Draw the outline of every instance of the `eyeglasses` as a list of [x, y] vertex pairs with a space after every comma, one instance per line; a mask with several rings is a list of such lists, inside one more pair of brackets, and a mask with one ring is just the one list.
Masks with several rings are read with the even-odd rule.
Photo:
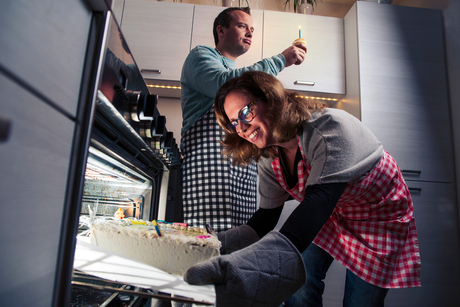
[[255, 100], [250, 103], [244, 107], [238, 112], [238, 116], [237, 119], [231, 121], [227, 126], [228, 130], [229, 130], [233, 133], [237, 133], [238, 121], [240, 121], [246, 123], [250, 123], [253, 119], [255, 116], [253, 112], [250, 108], [253, 105], [259, 100], [263, 98], [265, 96], [262, 96]]

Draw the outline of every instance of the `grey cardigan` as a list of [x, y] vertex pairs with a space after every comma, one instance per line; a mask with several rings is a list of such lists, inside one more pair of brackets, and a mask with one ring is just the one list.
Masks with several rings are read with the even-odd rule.
[[[312, 113], [312, 117], [306, 121], [297, 136], [301, 146], [303, 155], [311, 166], [311, 170], [306, 185], [347, 182], [354, 182], [364, 177], [380, 160], [383, 155], [383, 146], [369, 129], [353, 116], [342, 110], [330, 108]], [[268, 209], [279, 207], [285, 202], [289, 195], [279, 184], [271, 166], [272, 158], [261, 158], [258, 164], [260, 207]]]

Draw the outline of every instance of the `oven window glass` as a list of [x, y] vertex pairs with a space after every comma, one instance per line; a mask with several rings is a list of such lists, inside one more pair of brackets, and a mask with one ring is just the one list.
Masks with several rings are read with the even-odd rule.
[[146, 206], [150, 205], [152, 194], [152, 180], [146, 177], [115, 159], [98, 150], [93, 147], [90, 147], [86, 166], [84, 188], [81, 213], [80, 219], [82, 223], [80, 230], [85, 231], [85, 220], [89, 223], [91, 219], [99, 217], [132, 218], [142, 219], [143, 211]]

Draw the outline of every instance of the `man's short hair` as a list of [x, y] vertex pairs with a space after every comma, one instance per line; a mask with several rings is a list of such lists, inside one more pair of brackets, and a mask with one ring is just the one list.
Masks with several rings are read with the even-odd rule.
[[224, 10], [215, 18], [213, 28], [213, 32], [215, 44], [217, 46], [219, 40], [216, 28], [220, 25], [226, 27], [224, 28], [229, 28], [230, 24], [233, 19], [233, 15], [231, 13], [234, 11], [238, 11], [236, 10], [242, 11], [250, 15], [250, 8], [248, 7], [230, 7]]

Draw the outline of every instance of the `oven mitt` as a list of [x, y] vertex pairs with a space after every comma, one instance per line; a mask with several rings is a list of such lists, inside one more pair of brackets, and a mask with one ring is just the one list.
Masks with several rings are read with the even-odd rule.
[[276, 231], [272, 231], [259, 241], [245, 248], [227, 255], [215, 257], [190, 267], [184, 274], [184, 280], [190, 284], [197, 285], [215, 284], [217, 307], [242, 307], [247, 306], [256, 307], [269, 306], [278, 307], [301, 287], [306, 283], [306, 273], [304, 263], [301, 255], [295, 246], [282, 234]]
[[220, 254], [223, 255], [228, 254], [246, 247], [256, 242], [260, 239], [259, 237], [253, 228], [247, 225], [243, 225], [218, 233], [217, 236], [222, 245], [220, 250]]

